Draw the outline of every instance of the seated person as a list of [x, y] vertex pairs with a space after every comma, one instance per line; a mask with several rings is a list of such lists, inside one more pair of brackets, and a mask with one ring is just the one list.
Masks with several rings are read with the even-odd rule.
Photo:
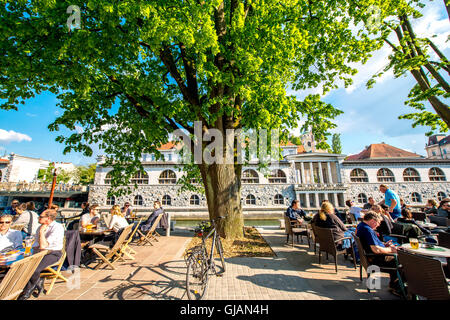
[[[124, 228], [128, 226], [129, 225], [122, 212], [119, 205], [114, 205], [111, 210], [110, 212], [112, 217], [108, 225], [108, 229], [114, 230], [114, 234], [110, 238], [112, 246], [116, 243], [118, 239]], [[110, 239], [105, 237], [105, 241], [106, 240]]]
[[397, 221], [398, 222], [407, 224], [411, 224], [415, 226], [413, 229], [408, 232], [408, 237], [415, 238], [422, 235], [423, 234], [428, 236], [425, 238], [427, 242], [436, 243], [438, 242], [432, 237], [431, 236], [431, 231], [427, 229], [416, 223], [416, 222], [413, 218], [411, 211], [412, 210], [406, 209], [405, 209], [401, 211], [402, 217], [398, 218]]
[[38, 292], [36, 296], [38, 296], [42, 290], [44, 278], [40, 278], [40, 274], [46, 267], [55, 263], [59, 260], [62, 255], [62, 252], [64, 240], [64, 227], [59, 223], [55, 221], [57, 213], [54, 209], [47, 209], [40, 214], [39, 221], [41, 225], [37, 230], [35, 242], [33, 246], [34, 253], [40, 250], [48, 250], [48, 253], [43, 258], [31, 277], [18, 299], [19, 300], [27, 300], [36, 288]]
[[14, 216], [16, 215], [16, 209], [19, 205], [19, 201], [16, 199], [15, 199], [11, 202], [11, 206], [6, 207], [3, 211], [5, 212], [3, 213]]
[[406, 204], [403, 198], [400, 198], [400, 204], [401, 210], [408, 209], [410, 209], [410, 206]]
[[303, 219], [307, 220], [311, 219], [310, 218], [306, 216], [306, 212], [300, 207], [300, 201], [298, 200], [293, 200], [290, 207], [288, 207], [287, 212], [286, 210], [285, 215], [289, 217], [291, 221], [298, 221], [299, 225], [303, 223]]
[[438, 214], [437, 213], [437, 202], [433, 199], [429, 199], [428, 201], [427, 199], [427, 204], [426, 204], [424, 212], [427, 214], [434, 215]]
[[364, 204], [363, 209], [364, 210], [373, 210], [373, 208], [372, 208], [375, 204], [374, 198], [373, 197], [369, 197], [368, 199], [368, 203]]
[[[383, 243], [377, 236], [374, 230], [379, 226], [380, 218], [377, 213], [370, 211], [363, 216], [363, 221], [358, 224], [356, 234], [359, 238], [366, 253], [372, 253], [376, 256], [369, 256], [368, 259], [370, 264], [377, 265], [381, 267], [389, 267], [396, 268], [396, 263], [393, 256], [387, 256], [386, 254], [397, 253], [397, 248], [393, 245], [391, 240]], [[390, 290], [394, 295], [399, 295], [399, 289], [397, 273], [396, 271], [390, 271], [390, 280], [389, 284]]]
[[[312, 220], [311, 223], [318, 227], [323, 228], [328, 228], [332, 229], [333, 237], [336, 240], [341, 239], [345, 237], [351, 237], [351, 230], [348, 230], [343, 223], [334, 213], [334, 207], [329, 201], [324, 201], [318, 214], [315, 215]], [[354, 239], [352, 237], [351, 242], [347, 239], [344, 240], [337, 243], [336, 244], [338, 250], [347, 249], [351, 248], [351, 243], [354, 243]], [[357, 260], [359, 256], [355, 248], [355, 256]]]
[[354, 206], [354, 202], [352, 200], [348, 200], [347, 199], [346, 204], [350, 209], [349, 208], [349, 213], [353, 215], [355, 217], [355, 221], [358, 221], [358, 219], [363, 217], [365, 210], [364, 210], [361, 208]]
[[380, 220], [380, 224], [377, 228], [376, 230], [381, 236], [388, 235], [392, 233], [393, 226], [393, 222], [391, 217], [380, 205], [376, 204], [374, 204], [371, 211], [376, 212], [379, 216]]
[[99, 205], [95, 204], [89, 207], [89, 213], [86, 213], [81, 216], [80, 223], [80, 228], [84, 228], [88, 225], [90, 224], [97, 225], [100, 220], [100, 216], [98, 213], [98, 209], [97, 211], [98, 206]]
[[33, 201], [29, 201], [29, 202], [21, 204], [20, 206], [16, 208], [17, 215], [13, 225], [20, 224], [24, 225], [22, 232], [24, 238], [27, 236], [35, 236], [37, 230], [39, 226], [39, 217], [35, 210], [35, 205]]
[[0, 251], [4, 250], [9, 251], [22, 247], [22, 243], [23, 239], [21, 231], [10, 229], [12, 223], [13, 217], [12, 215], [4, 213], [0, 215]]
[[154, 201], [154, 205], [153, 205], [155, 210], [152, 213], [147, 219], [146, 221], [139, 226], [139, 230], [142, 232], [148, 232], [151, 228], [154, 222], [159, 215], [164, 214], [164, 210], [161, 206], [161, 205], [160, 201], [156, 200], [158, 201]]
[[446, 198], [441, 201], [439, 206], [437, 210], [437, 216], [449, 218], [450, 206], [450, 198]]

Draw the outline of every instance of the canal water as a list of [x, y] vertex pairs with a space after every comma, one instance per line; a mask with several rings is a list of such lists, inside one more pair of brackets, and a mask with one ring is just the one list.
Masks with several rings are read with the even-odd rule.
[[[247, 226], [279, 226], [280, 224], [279, 219], [260, 219], [262, 220], [254, 219], [247, 219], [249, 220], [244, 220], [244, 225]], [[180, 220], [174, 219], [175, 223], [174, 227], [177, 228], [179, 227], [186, 228], [194, 227], [198, 226], [200, 222], [205, 220]]]

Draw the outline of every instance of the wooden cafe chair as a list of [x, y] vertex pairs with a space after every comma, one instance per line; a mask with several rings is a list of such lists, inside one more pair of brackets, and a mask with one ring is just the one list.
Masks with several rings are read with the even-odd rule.
[[134, 225], [130, 225], [125, 227], [113, 247], [111, 248], [107, 245], [100, 242], [88, 246], [101, 260], [94, 269], [98, 269], [105, 264], [109, 266], [114, 270], [117, 268], [113, 265], [118, 259], [122, 259], [123, 254], [121, 251], [123, 245], [131, 231]]
[[68, 279], [63, 276], [61, 272], [62, 267], [66, 258], [66, 238], [64, 237], [63, 247], [62, 252], [62, 254], [59, 260], [55, 263], [46, 267], [41, 273], [40, 278], [51, 279], [50, 286], [45, 291], [46, 295], [50, 294], [57, 279], [60, 279], [67, 283]]
[[136, 226], [131, 232], [127, 239], [124, 243], [120, 250], [121, 253], [129, 258], [129, 259], [134, 260], [134, 258], [132, 255], [132, 254], [136, 254], [136, 251], [135, 251], [129, 246], [131, 242], [132, 242], [135, 235], [138, 230], [140, 224], [142, 220], [142, 218], [137, 222]]
[[158, 242], [158, 240], [156, 237], [157, 233], [156, 232], [156, 228], [163, 215], [164, 214], [160, 214], [155, 220], [153, 224], [149, 230], [145, 234], [141, 231], [137, 229], [137, 233], [142, 237], [138, 240], [137, 244], [142, 245], [144, 245], [148, 243], [153, 246], [152, 241], [153, 240], [154, 240]]
[[22, 292], [28, 282], [36, 269], [45, 255], [47, 254], [47, 250], [44, 250], [30, 256], [26, 257], [11, 264], [6, 274], [0, 283], [0, 300], [16, 300]]

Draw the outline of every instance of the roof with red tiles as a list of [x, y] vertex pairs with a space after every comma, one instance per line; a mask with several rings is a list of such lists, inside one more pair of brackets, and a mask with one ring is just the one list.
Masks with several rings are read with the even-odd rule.
[[354, 160], [371, 159], [382, 158], [386, 159], [395, 158], [424, 158], [421, 155], [414, 153], [398, 148], [392, 146], [388, 144], [382, 143], [378, 144], [372, 144], [361, 152], [355, 155], [351, 155], [346, 158], [346, 160]]

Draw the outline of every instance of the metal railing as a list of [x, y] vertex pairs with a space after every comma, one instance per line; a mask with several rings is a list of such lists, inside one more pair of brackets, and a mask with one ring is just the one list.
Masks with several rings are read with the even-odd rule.
[[327, 184], [297, 184], [295, 187], [296, 190], [324, 190], [343, 189], [347, 189], [347, 186], [343, 183], [329, 183]]
[[[18, 182], [0, 182], [0, 191], [13, 192], [51, 192], [52, 183], [40, 183], [34, 182], [36, 183]], [[88, 186], [69, 184], [60, 183], [55, 186], [55, 192], [62, 192], [60, 193], [69, 192], [88, 192]]]

